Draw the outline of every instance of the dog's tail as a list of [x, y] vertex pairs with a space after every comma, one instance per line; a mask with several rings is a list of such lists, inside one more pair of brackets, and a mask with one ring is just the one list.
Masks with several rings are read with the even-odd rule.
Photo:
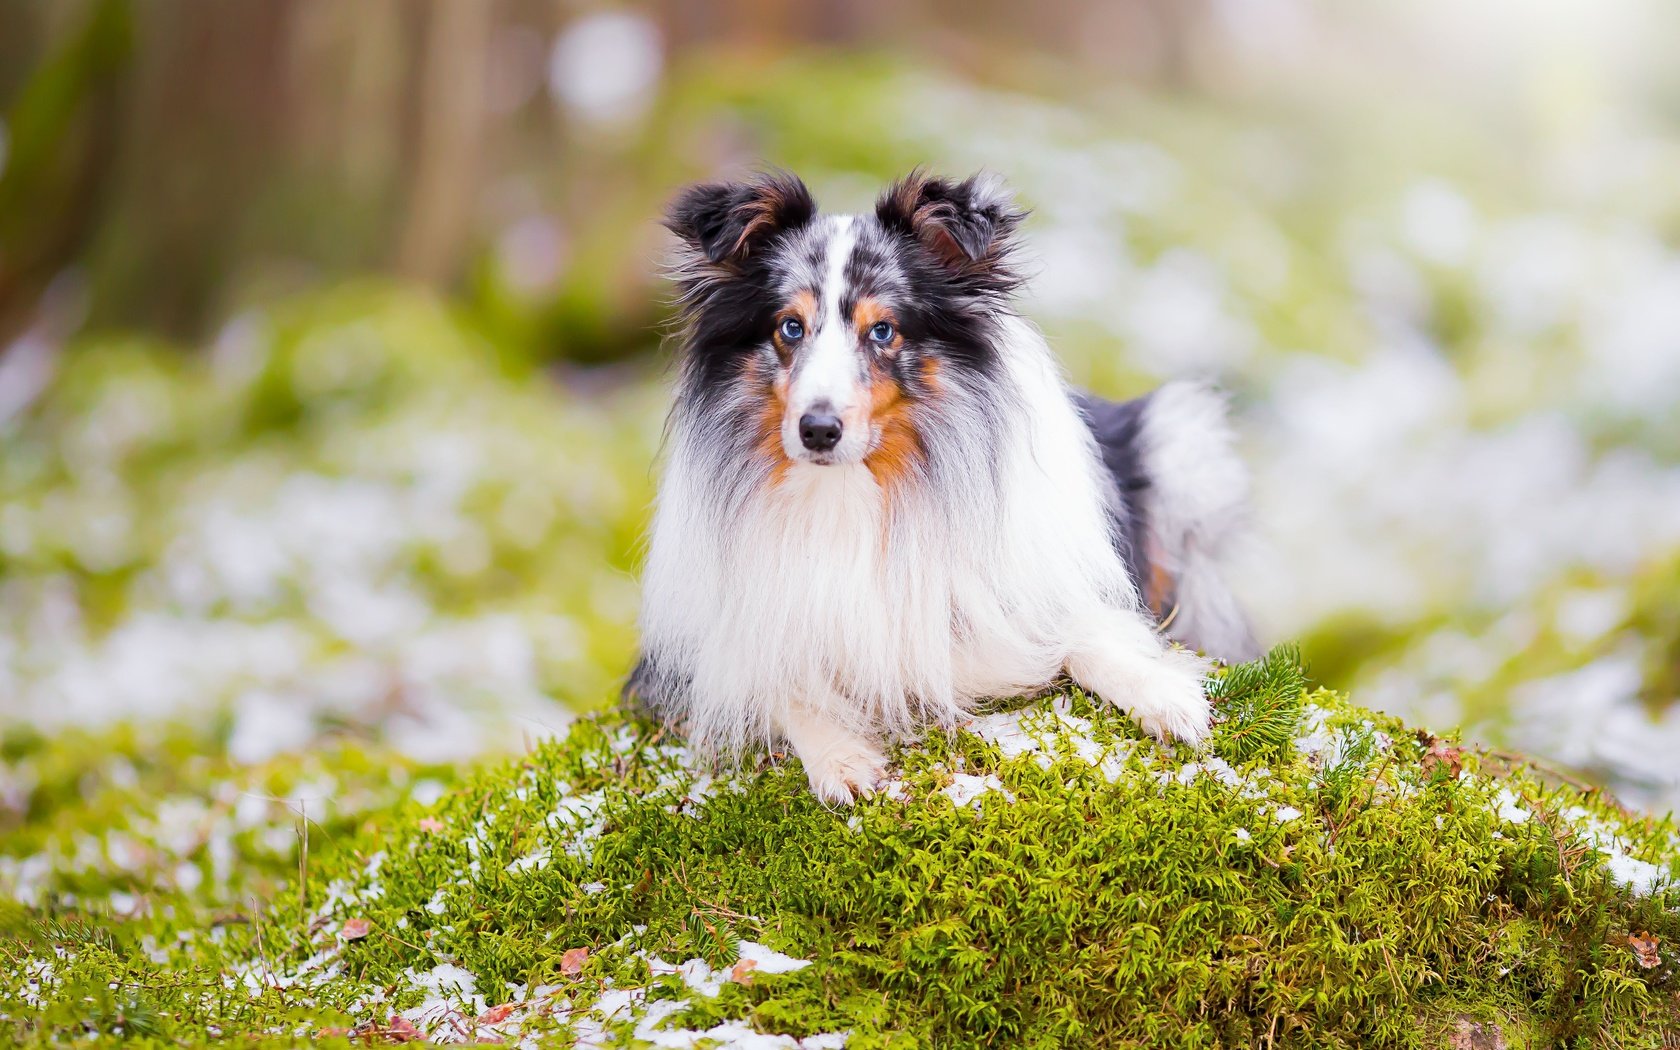
[[1084, 394], [1077, 399], [1119, 489], [1117, 545], [1143, 598], [1170, 637], [1228, 663], [1256, 658], [1261, 653], [1247, 618], [1228, 582], [1228, 563], [1248, 538], [1248, 472], [1237, 456], [1223, 398], [1195, 382], [1173, 382], [1140, 399], [1119, 404]]

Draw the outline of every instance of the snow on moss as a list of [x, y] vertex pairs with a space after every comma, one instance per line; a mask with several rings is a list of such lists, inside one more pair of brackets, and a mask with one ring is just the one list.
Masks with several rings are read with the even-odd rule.
[[[1110, 708], [1072, 691], [979, 715], [969, 730], [896, 751], [893, 793], [835, 813], [812, 800], [797, 762], [711, 769], [666, 731], [617, 715], [579, 721], [567, 738], [477, 773], [430, 805], [402, 804], [314, 854], [304, 881], [279, 887], [259, 914], [182, 940], [163, 913], [135, 919], [153, 935], [135, 947], [37, 930], [26, 959], [58, 982], [0, 978], [0, 1005], [20, 1039], [49, 1040], [67, 1029], [91, 983], [145, 989], [112, 1005], [110, 1017], [149, 1016], [174, 1039], [196, 1041], [211, 1027], [281, 1041], [303, 1034], [413, 1032], [436, 1041], [556, 1039], [594, 1046], [882, 1047], [993, 1041], [1010, 1045], [1248, 1043], [1274, 1032], [1283, 1043], [1413, 1044], [1468, 1012], [1563, 1041], [1590, 1032], [1625, 1036], [1675, 1022], [1673, 965], [1646, 969], [1627, 945], [1636, 933], [1680, 944], [1674, 825], [1626, 816], [1604, 801], [1463, 755], [1461, 769], [1424, 761], [1428, 746], [1401, 726], [1306, 685], [1284, 653], [1216, 682], [1222, 715], [1209, 753], [1156, 745]], [[207, 973], [224, 993], [186, 993]]]

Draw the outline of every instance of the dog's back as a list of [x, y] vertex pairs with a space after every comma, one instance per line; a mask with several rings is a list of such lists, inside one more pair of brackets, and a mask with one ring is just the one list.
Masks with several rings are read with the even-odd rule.
[[1142, 398], [1116, 403], [1083, 392], [1074, 396], [1117, 486], [1115, 543], [1143, 599], [1172, 638], [1230, 663], [1260, 655], [1251, 628], [1226, 578], [1226, 564], [1247, 530], [1248, 473], [1235, 453], [1224, 404], [1216, 394], [1194, 383], [1171, 383]]

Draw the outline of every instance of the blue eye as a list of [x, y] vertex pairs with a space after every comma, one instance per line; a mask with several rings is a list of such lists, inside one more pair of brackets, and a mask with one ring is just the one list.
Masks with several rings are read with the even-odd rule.
[[794, 318], [787, 318], [782, 321], [779, 328], [779, 332], [783, 341], [794, 342], [802, 338], [804, 334], [804, 328], [800, 321]]
[[882, 321], [872, 326], [869, 332], [870, 339], [876, 343], [884, 345], [890, 343], [896, 334], [893, 326], [889, 323]]

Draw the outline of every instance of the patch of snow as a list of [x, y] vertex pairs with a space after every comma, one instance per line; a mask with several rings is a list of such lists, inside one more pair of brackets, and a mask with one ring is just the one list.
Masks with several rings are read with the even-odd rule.
[[1040, 768], [1048, 770], [1063, 751], [1070, 749], [1078, 759], [1095, 768], [1111, 783], [1123, 776], [1126, 759], [1133, 753], [1129, 742], [1120, 741], [1110, 748], [1098, 743], [1091, 720], [1073, 714], [1070, 699], [1057, 695], [1047, 707], [1032, 707], [982, 716], [971, 721], [966, 727], [971, 732], [998, 747], [1006, 759], [1029, 754]]
[[1039, 738], [1027, 732], [1023, 725], [1021, 712], [1004, 712], [976, 718], [967, 726], [971, 732], [998, 747], [1006, 759], [1017, 757], [1024, 754], [1035, 754], [1043, 752], [1043, 746]]
[[509, 863], [506, 869], [510, 872], [521, 872], [531, 870], [539, 870], [547, 867], [551, 858], [550, 850], [545, 845]]
[[977, 809], [980, 797], [989, 791], [995, 791], [1003, 795], [1006, 800], [1013, 802], [1015, 797], [1004, 786], [997, 776], [989, 773], [981, 776], [955, 772], [952, 777], [952, 783], [944, 788], [942, 793], [951, 799], [956, 806], [961, 807], [973, 804]]
[[605, 821], [599, 814], [607, 799], [606, 789], [600, 789], [580, 795], [569, 795], [562, 798], [546, 821], [550, 827], [568, 834], [563, 846], [566, 853], [587, 862], [591, 859], [595, 842], [605, 830]]
[[1639, 896], [1651, 896], [1659, 886], [1671, 884], [1675, 880], [1664, 868], [1633, 856], [1629, 846], [1610, 825], [1584, 808], [1577, 806], [1564, 811], [1564, 816], [1578, 832], [1586, 843], [1603, 856], [1606, 869], [1612, 879]]
[[1301, 732], [1292, 740], [1295, 750], [1310, 759], [1323, 756], [1331, 751], [1336, 745], [1336, 733], [1326, 725], [1332, 711], [1317, 705], [1307, 705], [1302, 714]]
[[775, 951], [755, 942], [743, 940], [738, 943], [739, 960], [752, 962], [758, 972], [777, 974], [796, 971], [810, 965], [809, 960], [800, 960]]
[[411, 968], [402, 974], [407, 987], [425, 993], [420, 1004], [401, 1011], [401, 1016], [423, 1031], [431, 1030], [435, 1041], [464, 1041], [472, 1031], [468, 1020], [481, 1015], [486, 1009], [485, 998], [476, 991], [476, 979], [470, 971], [451, 963], [441, 963], [429, 971], [420, 974]]
[[[619, 1046], [624, 1025], [638, 1045], [694, 1050], [700, 1047], [731, 1047], [740, 1050], [839, 1050], [846, 1045], [847, 1033], [823, 1033], [802, 1037], [756, 1033], [747, 1022], [730, 1020], [702, 1030], [670, 1026], [673, 1019], [693, 1005], [689, 999], [650, 999], [648, 988], [616, 988], [610, 979], [591, 1005], [577, 1008], [560, 995], [561, 987], [508, 984], [509, 1003], [489, 1019], [472, 974], [453, 964], [442, 964], [427, 972], [405, 971], [397, 992], [420, 992], [423, 1001], [401, 1013], [434, 1043], [464, 1043], [482, 1041], [488, 1036], [535, 1046], [559, 1029], [569, 1030], [572, 1046], [605, 1048]], [[794, 972], [810, 964], [749, 941], [740, 941], [736, 963], [716, 970], [699, 957], [675, 964], [637, 950], [654, 976], [678, 975], [691, 994], [714, 999], [742, 963], [750, 964], [745, 972], [771, 974]], [[375, 988], [356, 1002], [363, 1011], [384, 1000], [383, 989]], [[637, 929], [620, 941], [626, 943], [641, 935]]]
[[1165, 782], [1172, 782], [1182, 785], [1190, 785], [1198, 775], [1206, 774], [1213, 777], [1226, 786], [1235, 788], [1243, 785], [1244, 779], [1224, 760], [1216, 756], [1209, 756], [1198, 762], [1185, 763], [1175, 774], [1161, 774]]
[[1531, 815], [1530, 811], [1522, 805], [1520, 799], [1507, 786], [1499, 790], [1494, 797], [1497, 816], [1503, 821], [1515, 824], [1525, 823]]

